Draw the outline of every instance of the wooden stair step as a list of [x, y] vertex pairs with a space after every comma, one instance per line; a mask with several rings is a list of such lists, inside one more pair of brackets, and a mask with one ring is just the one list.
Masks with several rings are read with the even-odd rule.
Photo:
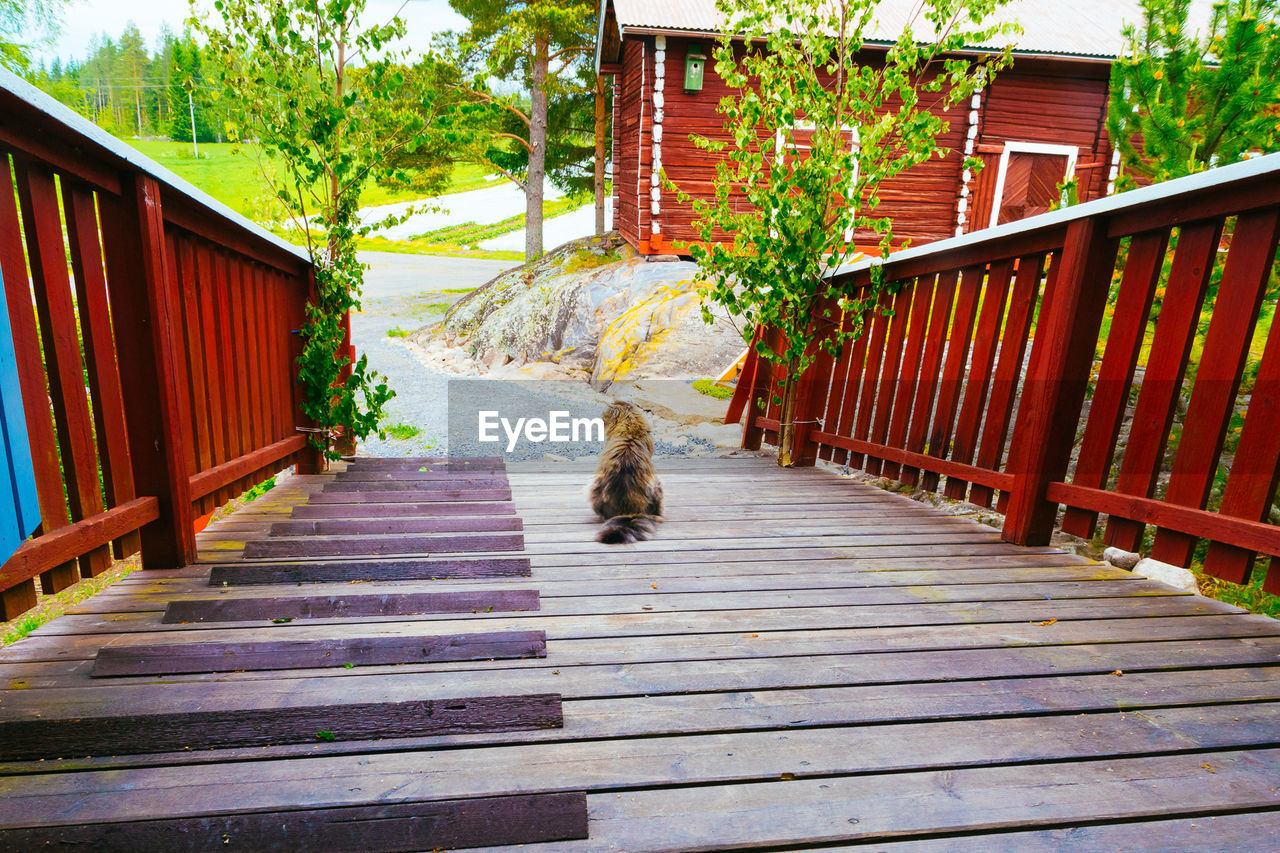
[[414, 663], [541, 657], [546, 656], [546, 639], [544, 631], [506, 631], [497, 632], [432, 636], [383, 636], [334, 639], [187, 643], [107, 646], [99, 650], [91, 673], [93, 677], [190, 673], [255, 671], [325, 667], [365, 666]]

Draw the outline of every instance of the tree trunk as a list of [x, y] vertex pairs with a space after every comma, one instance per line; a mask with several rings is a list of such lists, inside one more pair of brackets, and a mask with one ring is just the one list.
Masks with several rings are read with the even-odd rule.
[[782, 467], [790, 467], [794, 465], [794, 450], [796, 402], [799, 383], [799, 358], [793, 358], [788, 362], [782, 395], [782, 402], [780, 416], [778, 465]]
[[526, 184], [526, 260], [534, 260], [543, 254], [543, 208], [548, 112], [548, 105], [545, 87], [549, 62], [549, 36], [540, 33], [535, 38], [531, 88], [530, 141], [529, 165]]
[[601, 236], [606, 232], [605, 211], [605, 161], [606, 157], [605, 140], [607, 129], [606, 79], [604, 75], [597, 75], [595, 89], [595, 166], [594, 181], [595, 203], [595, 236]]

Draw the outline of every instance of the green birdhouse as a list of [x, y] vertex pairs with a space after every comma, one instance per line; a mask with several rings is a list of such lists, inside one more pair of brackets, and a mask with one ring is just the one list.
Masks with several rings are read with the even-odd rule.
[[684, 90], [689, 91], [700, 91], [703, 87], [703, 82], [706, 59], [701, 43], [690, 43], [686, 55], [686, 65], [684, 81]]

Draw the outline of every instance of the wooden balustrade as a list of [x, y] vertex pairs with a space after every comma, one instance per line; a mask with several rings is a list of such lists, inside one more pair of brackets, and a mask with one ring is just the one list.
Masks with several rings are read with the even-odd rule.
[[[866, 331], [835, 359], [819, 358], [802, 378], [795, 457], [811, 464], [819, 458], [935, 490], [945, 476], [944, 494], [1004, 511], [1004, 538], [1022, 544], [1045, 544], [1055, 528], [1089, 539], [1101, 513], [1107, 516], [1105, 543], [1187, 567], [1199, 551], [1206, 572], [1239, 583], [1249, 579], [1257, 555], [1280, 556], [1280, 527], [1268, 523], [1280, 473], [1280, 323], [1273, 322], [1280, 229], [1280, 153], [896, 254], [884, 266], [890, 288], [866, 319]], [[747, 410], [744, 447], [777, 441], [779, 371], [751, 356], [731, 413]], [[841, 292], [855, 294], [870, 283], [870, 265], [864, 262], [833, 274]], [[815, 311], [816, 323], [851, 322], [830, 303]], [[1280, 593], [1280, 569], [1269, 569], [1263, 588]], [[761, 331], [767, 344], [778, 346], [776, 331]]]
[[307, 255], [244, 219], [10, 74], [0, 71], [0, 264], [39, 511], [40, 527], [0, 567], [3, 619], [12, 618], [35, 604], [35, 578], [46, 593], [56, 592], [140, 550], [143, 568], [175, 568], [195, 558], [193, 520], [292, 463], [314, 469], [318, 458], [307, 448], [294, 367], [297, 334], [314, 277]]

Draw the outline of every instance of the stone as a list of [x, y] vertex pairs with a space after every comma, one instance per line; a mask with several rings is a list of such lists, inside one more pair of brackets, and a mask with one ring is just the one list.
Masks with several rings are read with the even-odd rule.
[[[709, 302], [696, 283], [697, 265], [673, 255], [640, 257], [614, 232], [602, 243], [590, 238], [562, 245], [537, 261], [506, 272], [454, 304], [438, 331], [430, 326], [415, 331], [410, 340], [421, 347], [439, 347], [438, 334], [454, 353], [460, 349], [481, 360], [491, 376], [506, 378], [590, 378], [597, 389], [604, 389], [617, 379], [669, 378], [685, 380], [718, 376], [744, 349], [740, 326], [722, 308]], [[715, 321], [709, 326], [701, 319], [705, 301]]]
[[1179, 590], [1194, 593], [1199, 592], [1194, 574], [1187, 569], [1149, 558], [1143, 558], [1133, 568], [1134, 573], [1145, 578], [1167, 584]]
[[1103, 553], [1103, 557], [1106, 561], [1119, 568], [1131, 570], [1142, 560], [1142, 556], [1138, 553], [1125, 551], [1121, 549], [1113, 547], [1107, 547]]

